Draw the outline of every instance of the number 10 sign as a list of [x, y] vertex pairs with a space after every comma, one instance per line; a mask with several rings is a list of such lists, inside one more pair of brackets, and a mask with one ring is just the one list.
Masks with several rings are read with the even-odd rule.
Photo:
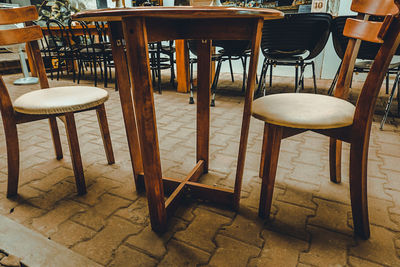
[[326, 0], [313, 0], [312, 3], [312, 7], [311, 12], [326, 12]]

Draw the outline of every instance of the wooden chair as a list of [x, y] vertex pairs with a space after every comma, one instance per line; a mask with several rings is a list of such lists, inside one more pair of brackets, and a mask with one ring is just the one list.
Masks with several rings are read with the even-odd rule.
[[[352, 10], [359, 13], [356, 19], [349, 19], [344, 30], [344, 34], [351, 38], [344, 57], [334, 97], [311, 94], [276, 94], [263, 97], [253, 101], [252, 116], [265, 121], [265, 125], [260, 175], [262, 176], [262, 185], [259, 208], [259, 217], [268, 217], [270, 212], [280, 146], [282, 139], [310, 130], [331, 137], [330, 144], [330, 158], [331, 178], [332, 182], [340, 182], [340, 170], [341, 140], [350, 143], [350, 192], [355, 234], [366, 239], [370, 236], [367, 199], [367, 173], [368, 147], [373, 113], [378, 93], [391, 60], [400, 42], [400, 20], [397, 8], [400, 4], [400, 0], [395, 0], [396, 4], [388, 0], [353, 0], [351, 7]], [[382, 44], [369, 73], [355, 106], [345, 100], [348, 96], [349, 88], [355, 61], [361, 40], [373, 42]], [[386, 16], [383, 22], [368, 21], [369, 15]]]
[[12, 24], [25, 22], [27, 27], [8, 30], [0, 30], [0, 45], [11, 45], [19, 43], [27, 43], [39, 77], [41, 90], [32, 91], [21, 96], [12, 103], [4, 82], [0, 75], [0, 109], [3, 121], [7, 146], [8, 178], [7, 197], [11, 197], [17, 194], [19, 171], [19, 148], [17, 130], [17, 125], [23, 123], [44, 119], [49, 119], [50, 127], [57, 159], [61, 159], [63, 155], [56, 119], [58, 116], [65, 124], [76, 182], [78, 194], [86, 194], [86, 189], [74, 116], [74, 113], [89, 110], [96, 110], [107, 158], [109, 164], [114, 164], [114, 158], [107, 120], [104, 106], [104, 102], [108, 99], [108, 94], [105, 90], [93, 87], [79, 86], [49, 88], [48, 82], [37, 40], [41, 39], [43, 35], [40, 27], [31, 22], [39, 17], [34, 6], [15, 8], [16, 9], [0, 9], [0, 25]]

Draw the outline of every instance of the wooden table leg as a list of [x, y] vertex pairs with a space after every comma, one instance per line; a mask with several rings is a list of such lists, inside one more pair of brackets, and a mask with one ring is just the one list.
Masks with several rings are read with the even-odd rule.
[[258, 62], [261, 38], [262, 35], [261, 32], [263, 25], [263, 20], [261, 19], [254, 23], [257, 23], [254, 28], [256, 29], [253, 35], [252, 42], [250, 61], [248, 76], [247, 85], [243, 115], [241, 132], [239, 149], [237, 167], [235, 183], [234, 196], [234, 206], [237, 211], [239, 206], [240, 197], [245, 160], [247, 144], [251, 115], [251, 110], [254, 93], [256, 69]]
[[123, 44], [123, 35], [121, 27], [121, 22], [109, 22], [110, 31], [110, 35], [109, 35], [112, 47], [113, 60], [119, 64], [115, 64], [117, 84], [118, 84], [120, 100], [124, 119], [124, 122], [130, 154], [132, 165], [136, 188], [138, 192], [144, 191], [143, 168], [142, 158], [141, 157], [139, 139], [136, 124], [136, 120], [133, 105], [133, 101], [131, 91], [131, 87]]
[[178, 85], [177, 87], [177, 91], [180, 92], [185, 93], [189, 91], [190, 87], [189, 58], [189, 51], [185, 40], [175, 40], [176, 55], [177, 81]]
[[126, 44], [127, 55], [131, 80], [134, 85], [133, 92], [134, 105], [137, 118], [140, 145], [143, 161], [143, 167], [145, 175], [145, 185], [148, 202], [151, 225], [153, 230], [159, 232], [164, 232], [166, 229], [167, 215], [165, 206], [160, 157], [157, 132], [153, 93], [150, 74], [148, 44], [145, 20], [144, 18], [136, 18], [132, 17], [123, 19], [122, 23]]
[[197, 105], [197, 162], [204, 159], [204, 173], [208, 173], [209, 147], [209, 139], [210, 117], [210, 99], [211, 91], [210, 93], [211, 71], [211, 40], [199, 40], [198, 43], [198, 82]]

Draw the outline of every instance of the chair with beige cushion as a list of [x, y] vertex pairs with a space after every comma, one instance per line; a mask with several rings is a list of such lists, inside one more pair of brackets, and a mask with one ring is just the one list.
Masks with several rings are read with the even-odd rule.
[[56, 119], [60, 118], [65, 124], [78, 194], [86, 194], [86, 189], [78, 140], [75, 122], [74, 113], [90, 110], [96, 110], [107, 158], [109, 164], [114, 164], [114, 158], [104, 104], [108, 97], [107, 91], [95, 87], [81, 86], [73, 86], [49, 88], [49, 85], [37, 41], [41, 39], [43, 35], [40, 27], [31, 22], [39, 17], [34, 6], [15, 8], [16, 9], [0, 9], [0, 25], [12, 24], [25, 22], [26, 27], [8, 30], [0, 30], [0, 46], [24, 43], [30, 48], [27, 52], [31, 53], [33, 62], [37, 72], [42, 90], [34, 90], [19, 97], [12, 103], [4, 81], [0, 75], [0, 109], [3, 121], [7, 147], [8, 175], [7, 197], [11, 197], [17, 194], [19, 173], [19, 149], [17, 129], [17, 125], [23, 123], [44, 119], [49, 119], [50, 127], [57, 159], [61, 159], [63, 155]]
[[[335, 182], [340, 182], [340, 169], [341, 141], [350, 143], [350, 190], [354, 229], [354, 233], [366, 239], [370, 236], [367, 199], [367, 172], [368, 148], [372, 118], [378, 93], [391, 60], [400, 42], [400, 20], [398, 16], [398, 7], [400, 0], [396, 0], [396, 6], [393, 1], [379, 0], [353, 0], [351, 8], [354, 12], [359, 12], [357, 19], [348, 19], [343, 34], [351, 38], [347, 47], [335, 92], [335, 97], [301, 93], [294, 93], [270, 95], [258, 99], [253, 102], [252, 112], [253, 116], [265, 122], [264, 135], [260, 173], [262, 184], [259, 208], [259, 217], [268, 217], [270, 213], [273, 192], [281, 140], [288, 137], [310, 130], [330, 137], [330, 158], [331, 180]], [[361, 40], [373, 42], [382, 44], [369, 73], [358, 99], [356, 106], [346, 101], [355, 61]], [[368, 15], [386, 16], [384, 22], [378, 22], [368, 21]]]

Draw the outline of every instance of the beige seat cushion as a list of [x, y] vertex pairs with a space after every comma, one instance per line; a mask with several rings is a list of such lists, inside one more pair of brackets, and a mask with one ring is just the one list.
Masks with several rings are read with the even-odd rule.
[[67, 87], [57, 87], [33, 91], [25, 94], [17, 98], [14, 102], [14, 109], [18, 112], [28, 114], [56, 114], [79, 111], [98, 106], [106, 101], [109, 97], [107, 91], [99, 88], [86, 86], [69, 86]]
[[288, 127], [306, 129], [327, 129], [345, 127], [353, 124], [353, 118], [355, 110], [355, 106], [347, 101], [334, 97], [316, 94], [296, 93], [284, 93], [265, 96], [254, 101], [252, 111], [253, 116], [268, 123]]

